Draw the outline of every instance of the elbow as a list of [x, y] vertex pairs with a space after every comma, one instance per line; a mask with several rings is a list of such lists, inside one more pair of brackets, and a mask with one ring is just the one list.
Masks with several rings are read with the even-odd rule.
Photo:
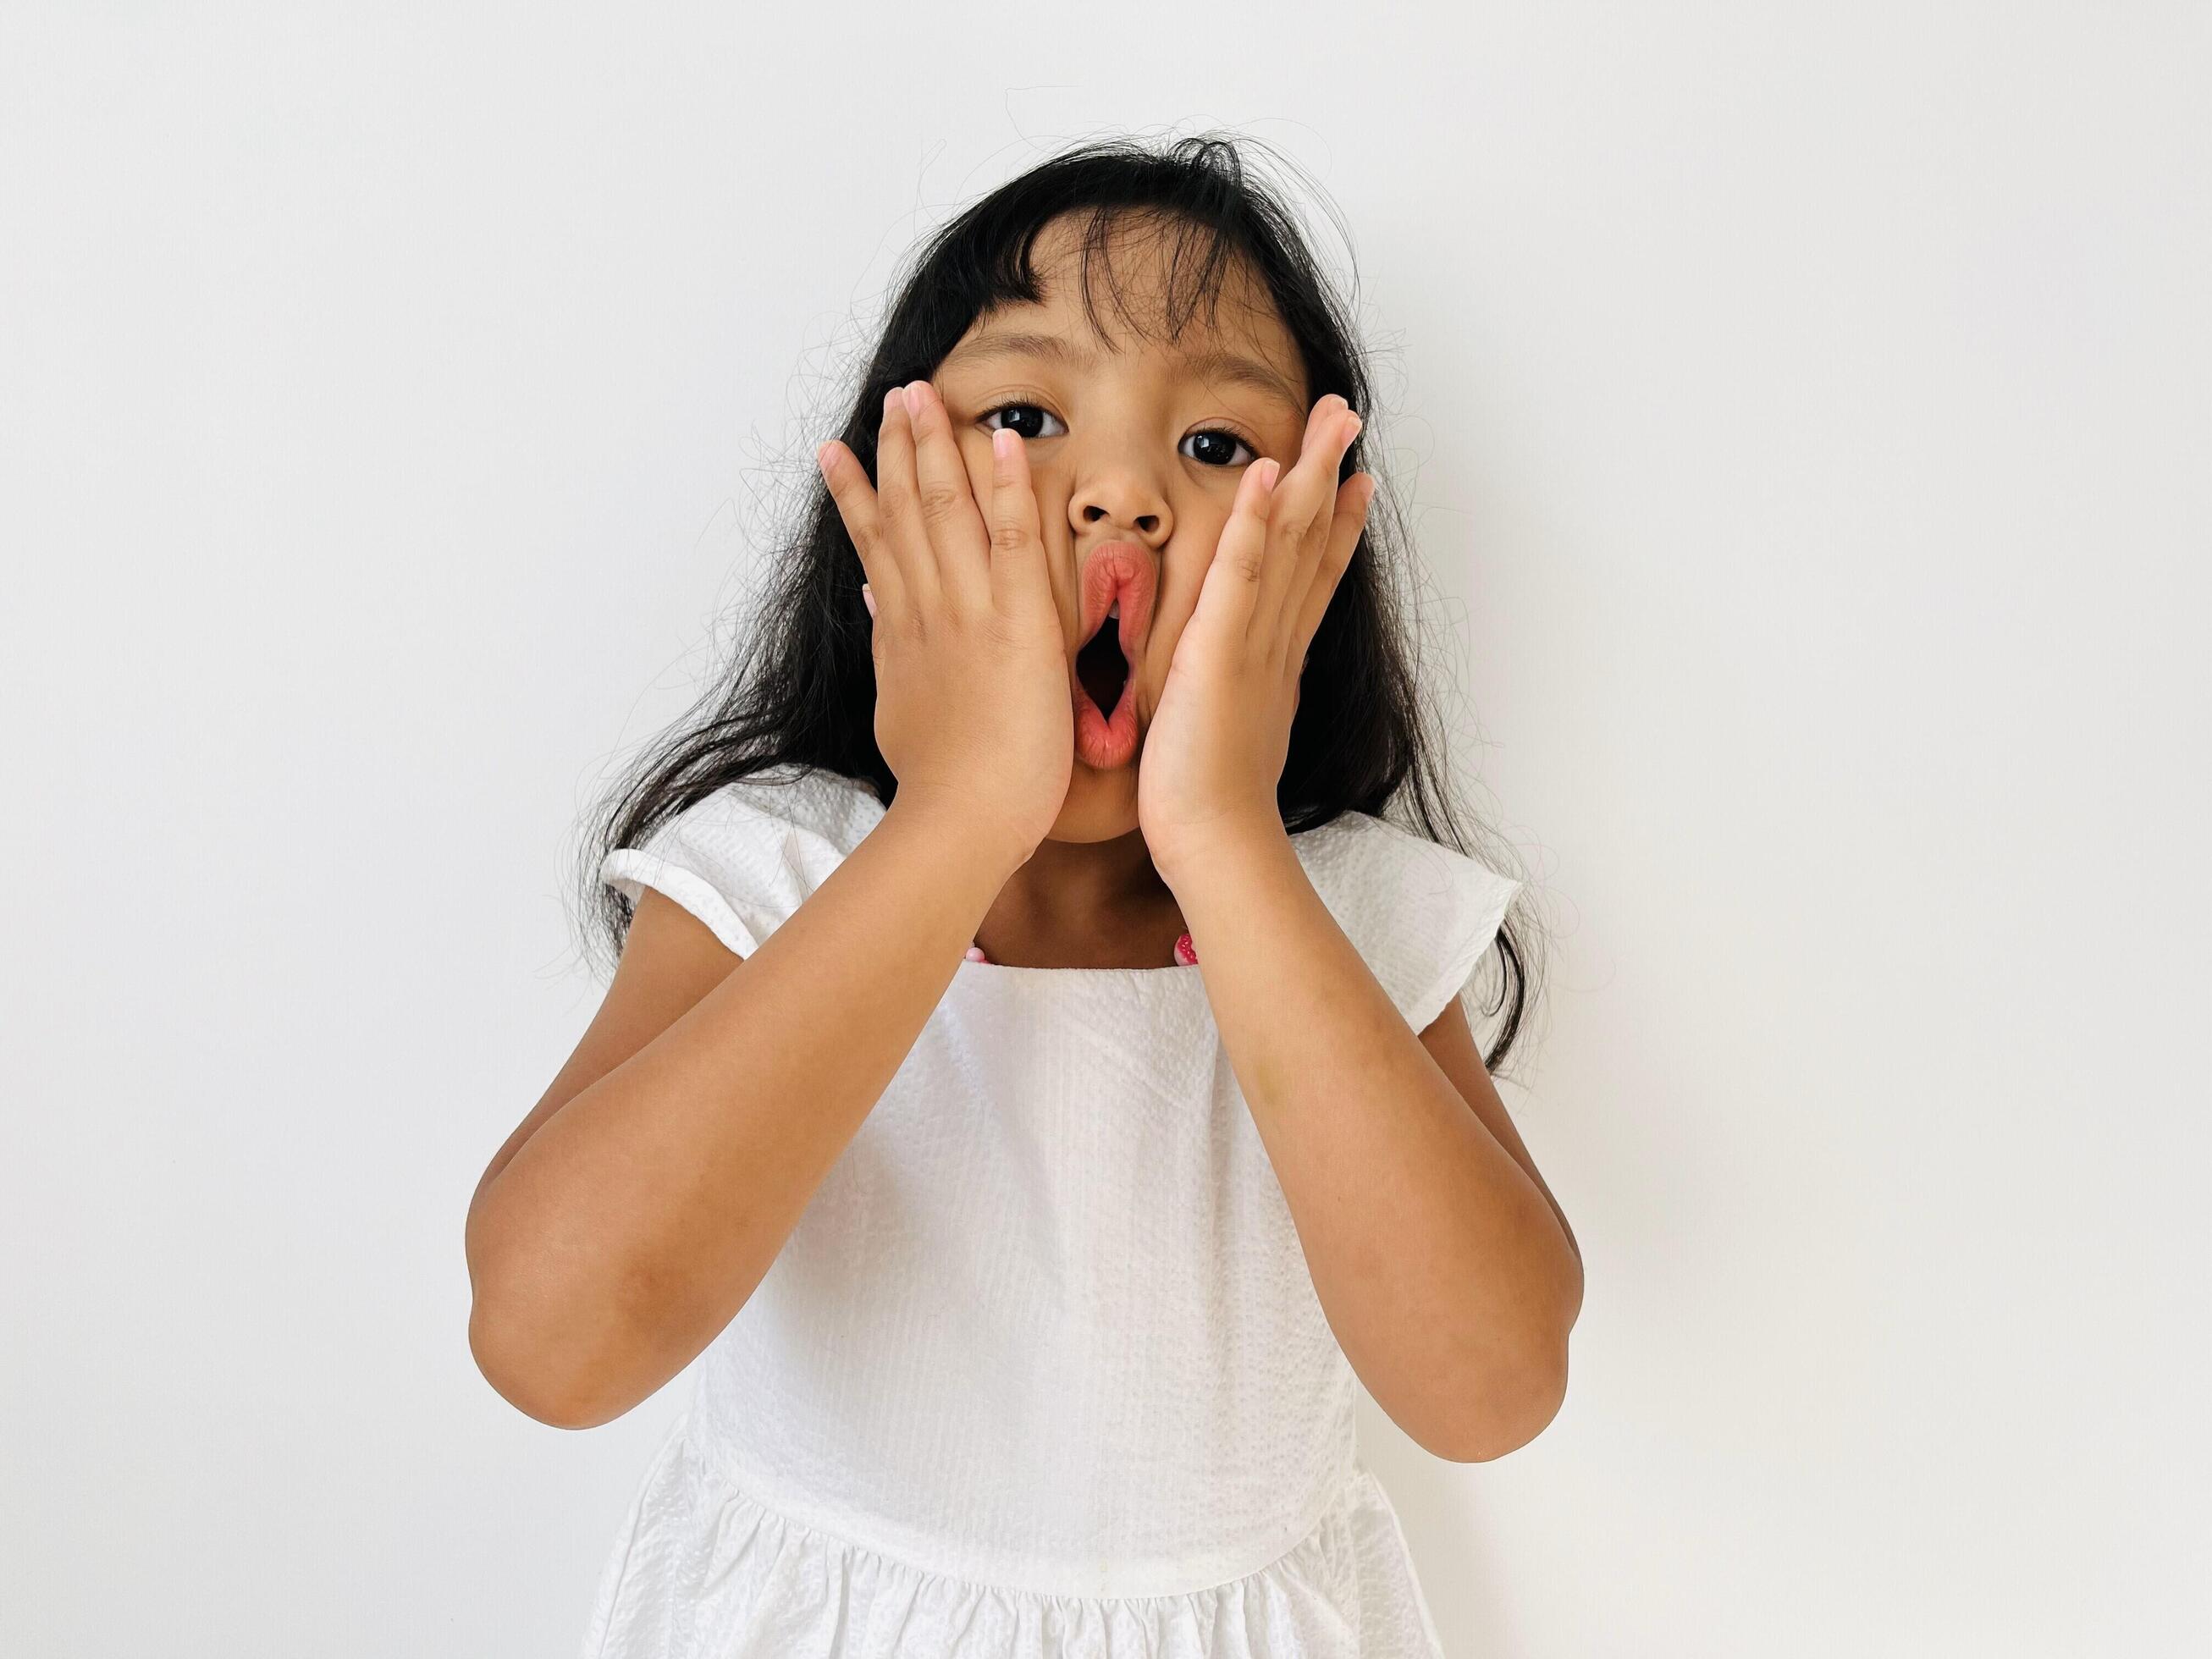
[[1448, 1426], [1420, 1442], [1428, 1451], [1447, 1461], [1467, 1463], [1492, 1462], [1533, 1442], [1555, 1419], [1564, 1404], [1568, 1387], [1570, 1338], [1583, 1303], [1583, 1273], [1578, 1247], [1563, 1259], [1560, 1279], [1543, 1304], [1549, 1310], [1524, 1337], [1504, 1349], [1487, 1344], [1473, 1370], [1474, 1382], [1456, 1390], [1456, 1412], [1446, 1413]]
[[470, 1350], [481, 1375], [499, 1395], [531, 1419], [552, 1427], [577, 1430], [598, 1427], [622, 1416], [637, 1401], [613, 1392], [517, 1330], [514, 1323], [495, 1318], [481, 1296], [471, 1306], [468, 1330]]
[[1565, 1334], [1506, 1381], [1493, 1380], [1479, 1392], [1470, 1409], [1448, 1428], [1423, 1441], [1424, 1449], [1444, 1461], [1464, 1463], [1490, 1462], [1530, 1443], [1555, 1419], [1565, 1401], [1568, 1381], [1567, 1346]]
[[599, 1426], [626, 1413], [641, 1397], [624, 1391], [614, 1379], [613, 1352], [606, 1345], [579, 1342], [599, 1322], [576, 1306], [576, 1297], [538, 1280], [515, 1250], [497, 1249], [483, 1213], [471, 1212], [466, 1249], [472, 1292], [466, 1333], [471, 1357], [485, 1380], [501, 1398], [533, 1419], [556, 1428], [580, 1429]]

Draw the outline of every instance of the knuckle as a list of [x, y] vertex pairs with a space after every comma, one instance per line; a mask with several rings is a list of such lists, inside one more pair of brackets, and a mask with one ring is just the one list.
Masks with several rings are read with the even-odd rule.
[[919, 500], [924, 515], [933, 523], [951, 518], [962, 503], [963, 493], [948, 482], [935, 479], [921, 485]]

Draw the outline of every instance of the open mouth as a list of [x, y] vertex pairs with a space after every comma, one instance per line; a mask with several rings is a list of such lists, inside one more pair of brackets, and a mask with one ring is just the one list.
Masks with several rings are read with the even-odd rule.
[[1134, 543], [1115, 542], [1100, 544], [1085, 555], [1080, 574], [1081, 641], [1072, 665], [1071, 696], [1074, 702], [1076, 757], [1085, 764], [1101, 772], [1131, 765], [1140, 745], [1133, 664], [1143, 653], [1152, 615], [1155, 578], [1151, 555]]
[[1075, 664], [1078, 681], [1103, 715], [1115, 708], [1129, 675], [1129, 665], [1122, 652], [1119, 632], [1119, 601], [1109, 609], [1103, 623], [1078, 653]]

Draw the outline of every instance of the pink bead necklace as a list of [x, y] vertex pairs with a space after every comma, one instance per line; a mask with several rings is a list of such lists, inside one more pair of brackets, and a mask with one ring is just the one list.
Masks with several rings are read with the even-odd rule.
[[[1179, 935], [1174, 945], [1174, 964], [1180, 966], [1197, 965], [1198, 960], [1191, 934], [1187, 931]], [[979, 945], [972, 944], [965, 952], [965, 960], [987, 963], [989, 960]]]

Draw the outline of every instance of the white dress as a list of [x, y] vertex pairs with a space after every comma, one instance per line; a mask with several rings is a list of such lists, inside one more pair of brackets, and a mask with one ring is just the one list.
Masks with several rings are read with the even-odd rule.
[[[1434, 1659], [1443, 1654], [1393, 1506], [1355, 1450], [1355, 1376], [1322, 1314], [1286, 1202], [1214, 1026], [1201, 967], [1035, 969], [967, 960], [748, 1302], [697, 1360], [692, 1396], [650, 1462], [600, 1578], [583, 1649], [586, 1659]], [[864, 784], [782, 766], [727, 786], [605, 862], [603, 878], [634, 901], [650, 885], [695, 914], [734, 952], [750, 956], [883, 817]], [[1415, 1031], [1468, 987], [1520, 883], [1382, 819], [1353, 812], [1291, 839], [1316, 891]]]

